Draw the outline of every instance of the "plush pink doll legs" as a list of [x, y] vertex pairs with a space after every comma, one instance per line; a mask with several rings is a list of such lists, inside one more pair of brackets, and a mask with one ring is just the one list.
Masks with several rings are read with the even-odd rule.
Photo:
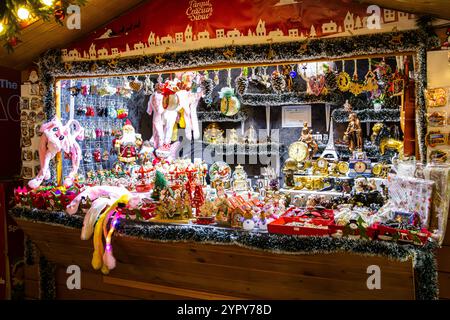
[[159, 148], [162, 144], [164, 139], [163, 114], [164, 110], [163, 103], [163, 95], [158, 92], [154, 92], [151, 96], [149, 100], [147, 111], [148, 114], [153, 116], [152, 122], [153, 134], [150, 140], [153, 144], [155, 148]]
[[72, 186], [75, 176], [77, 173], [80, 165], [81, 157], [81, 149], [78, 143], [74, 143], [71, 148], [70, 151], [72, 163], [72, 169], [68, 176], [64, 179], [64, 186], [68, 188], [68, 187]]
[[28, 186], [33, 189], [38, 188], [44, 180], [48, 180], [51, 176], [50, 172], [49, 167], [50, 160], [54, 158], [59, 151], [60, 150], [55, 149], [51, 143], [49, 143], [48, 138], [43, 134], [40, 141], [39, 149], [40, 163], [40, 170], [37, 176], [28, 183]]

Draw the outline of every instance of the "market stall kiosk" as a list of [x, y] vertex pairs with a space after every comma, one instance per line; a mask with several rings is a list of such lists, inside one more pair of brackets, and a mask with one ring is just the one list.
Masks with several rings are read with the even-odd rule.
[[[423, 166], [428, 160], [446, 162], [442, 155], [427, 153], [427, 147], [440, 139], [427, 133], [428, 122], [441, 120], [428, 116], [429, 101], [441, 100], [445, 92], [426, 91], [426, 52], [440, 43], [423, 28], [415, 28], [415, 16], [383, 9], [383, 19], [367, 16], [366, 7], [342, 8], [339, 0], [330, 4], [334, 21], [313, 21], [298, 28], [280, 21], [266, 21], [268, 11], [296, 4], [271, 5], [258, 10], [246, 2], [256, 21], [230, 28], [210, 18], [214, 11], [205, 2], [204, 17], [183, 12], [179, 15], [190, 21], [180, 32], [164, 36], [165, 29], [147, 23], [137, 12], [151, 12], [154, 1], [123, 17], [71, 48], [46, 53], [39, 62], [44, 98], [35, 104], [28, 98], [28, 105], [43, 113], [48, 122], [41, 132], [62, 151], [51, 161], [41, 161], [41, 166], [28, 171], [29, 188], [16, 190], [16, 206], [10, 213], [28, 236], [26, 255], [26, 294], [29, 298], [282, 299], [435, 299], [438, 295], [434, 250], [443, 240], [448, 211], [448, 168], [440, 165]], [[81, 269], [81, 291], [68, 284], [68, 273]], [[49, 180], [65, 187], [41, 187]], [[412, 156], [421, 161], [397, 163]], [[378, 33], [369, 23], [381, 24]], [[227, 161], [216, 161], [219, 154]]]

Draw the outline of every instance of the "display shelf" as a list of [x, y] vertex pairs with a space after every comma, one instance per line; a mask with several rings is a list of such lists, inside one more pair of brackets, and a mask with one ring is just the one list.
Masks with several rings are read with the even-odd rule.
[[246, 144], [236, 144], [232, 145], [224, 144], [210, 144], [204, 141], [203, 144], [212, 149], [219, 154], [225, 154], [232, 155], [230, 154], [239, 155], [244, 155], [255, 154], [259, 155], [279, 153], [283, 148], [283, 144], [273, 142], [271, 143]]
[[239, 122], [244, 121], [248, 119], [248, 115], [245, 112], [241, 111], [236, 114], [237, 115], [231, 116], [227, 116], [223, 115], [220, 111], [198, 111], [198, 121], [201, 122]]
[[309, 190], [299, 190], [282, 188], [281, 187], [280, 192], [284, 193], [297, 194], [317, 195], [323, 195], [332, 197], [335, 196], [350, 196], [350, 194], [342, 192], [333, 191], [329, 191]]
[[244, 105], [251, 106], [278, 106], [289, 105], [312, 104], [324, 104], [329, 103], [334, 104], [336, 101], [336, 94], [319, 95], [319, 96], [308, 94], [305, 92], [290, 92], [292, 93], [272, 94], [250, 93], [245, 94], [240, 97], [241, 101]]
[[[383, 109], [379, 111], [375, 111], [374, 109], [364, 109], [362, 110], [355, 110], [352, 112], [356, 113], [361, 123], [389, 122], [400, 122], [400, 109]], [[333, 120], [339, 123], [344, 123], [348, 122], [348, 117], [350, 113], [340, 108], [333, 111], [331, 115]]]

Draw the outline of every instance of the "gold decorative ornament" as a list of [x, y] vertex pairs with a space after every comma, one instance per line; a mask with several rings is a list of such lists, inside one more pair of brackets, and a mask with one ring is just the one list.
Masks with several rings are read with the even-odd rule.
[[382, 172], [383, 168], [383, 165], [381, 163], [377, 163], [373, 166], [372, 170], [372, 174], [376, 176], [380, 176]]
[[157, 55], [156, 57], [155, 55], [154, 62], [157, 66], [158, 65], [163, 63], [167, 61], [166, 60], [162, 55]]
[[350, 89], [351, 81], [350, 75], [346, 72], [344, 71], [339, 73], [336, 79], [338, 87], [341, 91], [345, 92], [349, 90]]

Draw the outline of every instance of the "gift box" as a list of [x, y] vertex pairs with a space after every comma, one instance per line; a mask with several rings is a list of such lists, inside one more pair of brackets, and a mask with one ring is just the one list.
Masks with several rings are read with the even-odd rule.
[[283, 217], [283, 216], [268, 224], [268, 233], [274, 233], [290, 235], [320, 236], [326, 236], [329, 234], [328, 227], [333, 223], [333, 219], [322, 219], [318, 218], [314, 219], [307, 219], [300, 217]]
[[430, 215], [432, 203], [433, 188], [434, 182], [429, 180], [393, 175], [389, 175], [387, 184], [389, 195], [388, 206], [389, 204], [393, 211], [409, 212], [418, 214], [420, 218], [420, 227], [428, 227], [430, 219]]

